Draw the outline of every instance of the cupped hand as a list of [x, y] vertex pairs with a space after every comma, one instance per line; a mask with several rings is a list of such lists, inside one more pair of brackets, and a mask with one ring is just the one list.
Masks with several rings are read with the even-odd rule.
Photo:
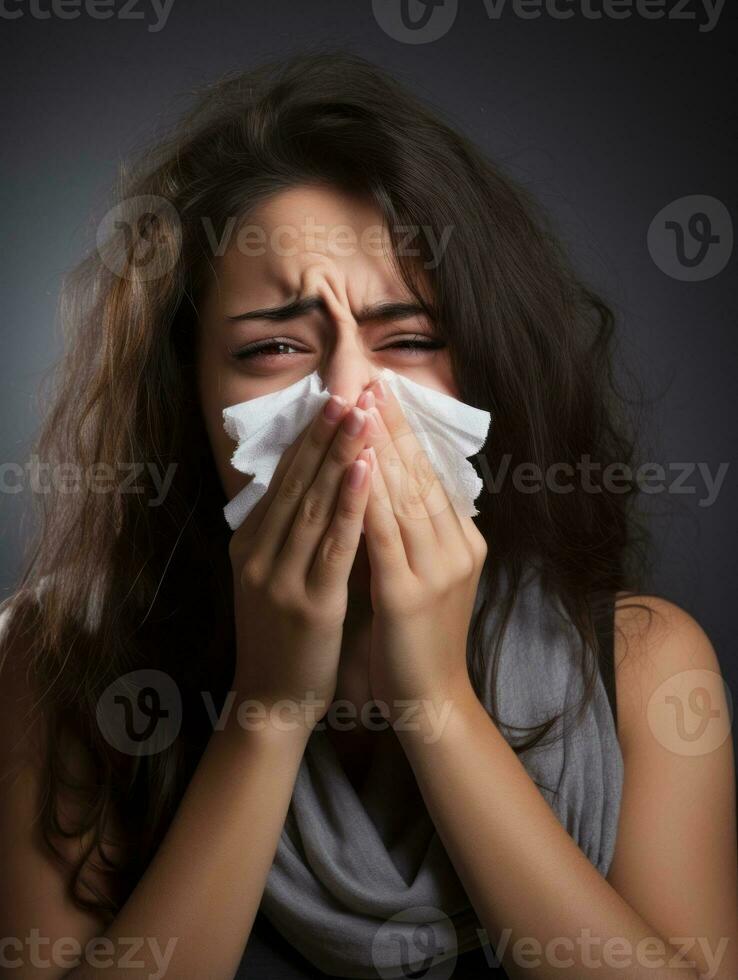
[[375, 382], [368, 390], [374, 394], [375, 406], [370, 412], [369, 442], [375, 449], [377, 461], [364, 519], [367, 550], [371, 566], [371, 598], [373, 611], [370, 656], [370, 684], [372, 695], [392, 721], [402, 710], [399, 701], [439, 702], [467, 694], [471, 690], [466, 658], [467, 638], [478, 586], [487, 553], [487, 543], [471, 518], [458, 514], [410, 426], [398, 400], [388, 385]]
[[[366, 447], [367, 417], [362, 410], [343, 405], [333, 419], [321, 411], [284, 453], [265, 494], [232, 536], [229, 548], [234, 580], [237, 657], [234, 685], [238, 694], [250, 701], [274, 724], [312, 727], [324, 716], [334, 696], [348, 597], [347, 582], [357, 550], [369, 489], [370, 453]], [[254, 725], [262, 720], [254, 710]]]

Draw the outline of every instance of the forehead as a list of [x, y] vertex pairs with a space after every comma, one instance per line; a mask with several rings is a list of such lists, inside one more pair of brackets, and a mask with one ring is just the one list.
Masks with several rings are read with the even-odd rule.
[[408, 294], [392, 263], [389, 233], [381, 213], [371, 200], [333, 187], [305, 185], [280, 191], [257, 205], [242, 223], [234, 227], [227, 250], [212, 263], [220, 288], [226, 290], [267, 292], [271, 295], [299, 295], [305, 286], [306, 276], [310, 282], [318, 275], [341, 281], [351, 299], [360, 302], [373, 298], [401, 298]]

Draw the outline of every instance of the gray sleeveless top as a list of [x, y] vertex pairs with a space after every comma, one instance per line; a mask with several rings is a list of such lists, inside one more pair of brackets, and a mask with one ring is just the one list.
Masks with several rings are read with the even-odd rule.
[[[366, 977], [403, 977], [427, 964], [430, 949], [433, 966], [482, 944], [487, 939], [437, 834], [403, 752], [374, 764], [359, 792], [351, 784], [324, 729], [311, 735], [297, 777], [291, 802], [259, 910], [284, 939], [316, 967], [315, 976]], [[614, 851], [623, 780], [623, 764], [606, 678], [598, 672], [594, 697], [578, 723], [575, 716], [584, 690], [574, 628], [560, 605], [543, 592], [537, 573], [531, 569], [523, 582], [502, 641], [496, 684], [496, 706], [502, 734], [512, 742], [521, 735], [515, 726], [533, 726], [563, 712], [563, 716], [539, 745], [522, 753], [521, 760], [568, 833], [603, 876], [607, 874]], [[484, 663], [483, 706], [492, 711], [491, 656]], [[488, 649], [496, 618], [495, 610], [484, 625]], [[248, 946], [238, 977], [247, 975]], [[477, 609], [483, 596], [483, 577], [477, 597]], [[298, 968], [289, 976], [308, 976]]]

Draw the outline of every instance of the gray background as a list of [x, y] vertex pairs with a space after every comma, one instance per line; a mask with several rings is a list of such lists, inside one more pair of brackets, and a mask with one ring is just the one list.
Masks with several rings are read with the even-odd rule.
[[[403, 44], [381, 29], [370, 2], [273, 0], [268, 3], [175, 1], [162, 30], [149, 2], [139, 0], [131, 10], [142, 18], [123, 19], [116, 0], [112, 19], [96, 20], [82, 9], [76, 19], [37, 18], [18, 0], [16, 20], [0, 19], [4, 143], [0, 188], [5, 248], [1, 275], [0, 462], [25, 462], [39, 417], [38, 384], [61, 350], [55, 311], [61, 278], [92, 240], [120, 159], [130, 155], [188, 103], [188, 92], [222, 73], [308, 46], [340, 45], [379, 62], [427, 98], [536, 194], [553, 216], [582, 273], [617, 310], [621, 361], [636, 371], [651, 402], [643, 433], [644, 459], [662, 463], [732, 464], [715, 504], [705, 508], [706, 486], [696, 474], [686, 481], [692, 492], [649, 497], [647, 502], [657, 536], [652, 589], [686, 608], [711, 636], [732, 692], [738, 691], [734, 628], [736, 580], [735, 448], [736, 256], [721, 273], [703, 282], [684, 282], [666, 275], [650, 257], [646, 235], [654, 216], [673, 199], [705, 194], [723, 202], [735, 219], [735, 29], [726, 10], [713, 32], [698, 29], [704, 18], [701, 0], [690, 5], [698, 20], [589, 19], [580, 12], [567, 21], [519, 18], [509, 7], [498, 21], [488, 18], [484, 0], [464, 0], [451, 30], [432, 44]], [[12, 591], [19, 564], [28, 494], [0, 493], [0, 598]]]

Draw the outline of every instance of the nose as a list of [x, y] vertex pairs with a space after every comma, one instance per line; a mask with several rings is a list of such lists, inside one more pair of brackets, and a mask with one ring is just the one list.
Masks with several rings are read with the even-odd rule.
[[338, 331], [332, 346], [325, 351], [319, 371], [320, 376], [326, 389], [333, 394], [342, 396], [349, 405], [354, 405], [364, 389], [368, 386], [378, 373], [368, 357], [357, 334], [357, 330], [351, 331]]

